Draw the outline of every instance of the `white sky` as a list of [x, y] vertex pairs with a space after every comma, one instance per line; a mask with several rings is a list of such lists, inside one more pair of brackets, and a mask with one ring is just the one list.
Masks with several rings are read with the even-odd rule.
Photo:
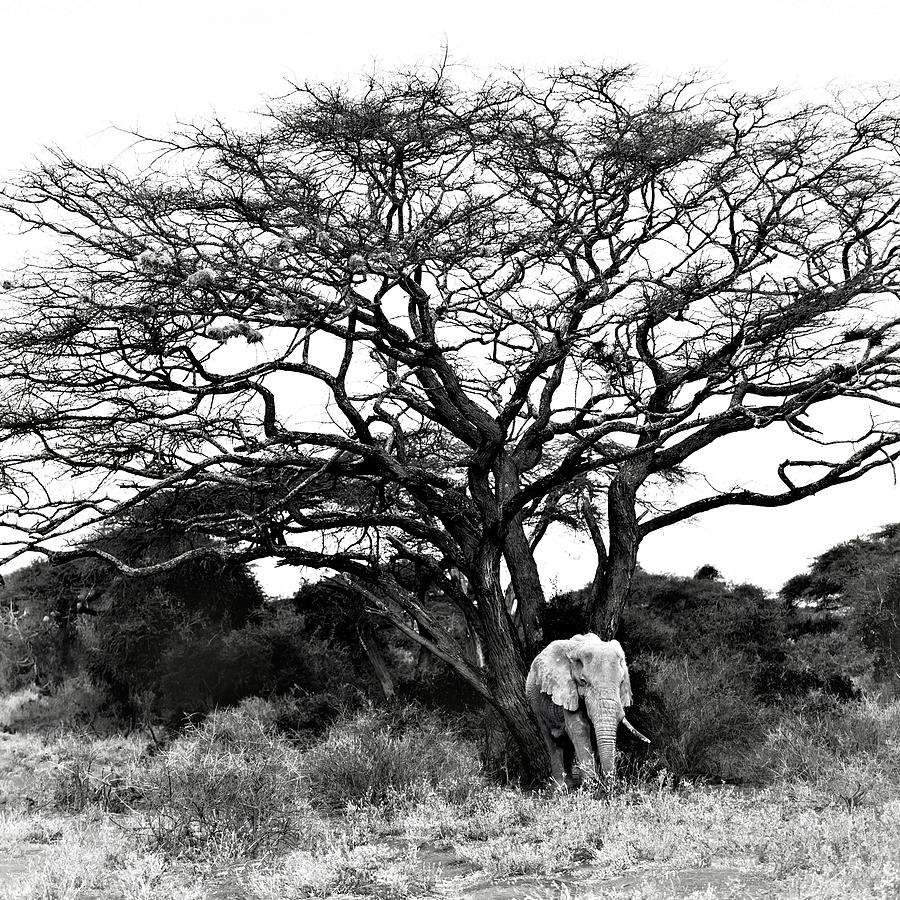
[[[147, 133], [165, 132], [173, 122], [216, 114], [233, 122], [259, 105], [262, 97], [283, 93], [286, 79], [335, 80], [375, 67], [387, 69], [433, 59], [446, 43], [454, 60], [483, 69], [503, 65], [542, 67], [577, 61], [635, 63], [652, 76], [703, 70], [741, 89], [785, 88], [801, 94], [824, 87], [900, 80], [896, 38], [900, 32], [900, 6], [891, 2], [815, 0], [757, 0], [740, 3], [705, 0], [642, 0], [638, 2], [471, 2], [303, 2], [209, 0], [27, 0], [0, 0], [0, 180], [40, 155], [42, 145], [57, 144], [74, 155], [95, 158], [109, 147], [108, 126], [136, 127]], [[887, 468], [859, 482], [781, 510], [726, 509], [649, 537], [639, 557], [647, 570], [689, 574], [706, 561], [715, 564], [730, 581], [748, 580], [774, 589], [833, 544], [900, 518], [899, 493]], [[569, 542], [549, 541], [541, 561], [549, 587], [574, 588], [588, 580], [594, 563], [589, 550]], [[710, 461], [712, 475], [722, 475], [731, 465], [750, 465], [750, 451], [737, 444]], [[14, 265], [22, 245], [0, 228], [0, 269]], [[269, 577], [268, 587], [287, 583]]]

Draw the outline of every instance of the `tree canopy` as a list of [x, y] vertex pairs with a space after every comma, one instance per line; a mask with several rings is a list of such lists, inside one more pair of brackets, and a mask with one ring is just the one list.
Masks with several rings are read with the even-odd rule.
[[780, 595], [786, 605], [794, 607], [810, 607], [828, 611], [850, 622], [863, 645], [873, 655], [877, 674], [888, 681], [896, 681], [900, 675], [900, 525], [893, 523], [873, 534], [838, 544], [816, 558], [808, 571], [793, 577], [783, 586]]
[[[238, 131], [219, 121], [184, 127], [166, 139], [140, 139], [140, 170], [83, 164], [60, 151], [3, 191], [5, 209], [24, 224], [59, 237], [53, 257], [27, 266], [6, 285], [11, 316], [1, 335], [4, 525], [16, 530], [14, 549], [61, 553], [61, 539], [162, 492], [187, 498], [173, 515], [179, 528], [217, 538], [216, 551], [244, 560], [269, 556], [329, 573], [364, 596], [374, 611], [445, 660], [498, 708], [524, 744], [533, 739], [521, 696], [521, 675], [541, 637], [543, 594], [533, 550], [554, 521], [587, 529], [598, 552], [585, 623], [614, 635], [643, 536], [693, 515], [730, 504], [779, 506], [847, 482], [897, 458], [900, 435], [890, 418], [897, 401], [900, 169], [897, 105], [886, 95], [815, 105], [729, 92], [690, 79], [649, 87], [626, 68], [574, 67], [540, 75], [507, 74], [480, 81], [440, 68], [366, 79], [355, 87], [304, 84], [267, 110], [257, 130]], [[791, 439], [772, 492], [762, 491], [752, 465], [735, 465], [733, 486], [668, 497], [701, 452], [726, 436], [775, 431]], [[462, 610], [476, 649], [465, 648], [429, 615], [427, 599], [436, 593]], [[806, 416], [832, 401], [881, 410], [861, 432]]]

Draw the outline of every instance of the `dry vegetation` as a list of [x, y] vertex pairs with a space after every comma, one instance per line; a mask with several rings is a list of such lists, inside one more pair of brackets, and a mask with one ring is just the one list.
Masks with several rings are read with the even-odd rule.
[[428, 712], [364, 710], [339, 719], [319, 743], [305, 748], [277, 732], [275, 705], [255, 700], [211, 717], [155, 753], [136, 739], [0, 734], [0, 869], [2, 898], [171, 898], [239, 896], [263, 900], [332, 896], [396, 898], [419, 896], [547, 897], [702, 896], [731, 897], [890, 898], [900, 890], [900, 703], [851, 703], [832, 713], [781, 715], [754, 757], [745, 759], [769, 784], [754, 790], [684, 782], [675, 790], [666, 770], [645, 765], [643, 778], [624, 780], [608, 794], [598, 788], [565, 795], [530, 792], [491, 783], [481, 774], [474, 746]]

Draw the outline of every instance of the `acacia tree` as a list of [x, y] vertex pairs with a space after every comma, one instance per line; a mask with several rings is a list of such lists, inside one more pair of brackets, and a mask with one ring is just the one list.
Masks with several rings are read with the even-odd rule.
[[[890, 97], [800, 107], [778, 97], [717, 92], [691, 80], [645, 89], [629, 70], [583, 67], [459, 86], [445, 69], [370, 79], [358, 89], [307, 84], [267, 111], [259, 131], [239, 132], [220, 122], [187, 127], [166, 140], [143, 140], [141, 171], [85, 165], [60, 152], [5, 191], [6, 209], [28, 226], [59, 235], [55, 257], [22, 270], [9, 290], [12, 316], [2, 335], [5, 525], [19, 529], [23, 548], [61, 554], [59, 539], [165, 491], [184, 493], [177, 527], [219, 538], [218, 551], [246, 559], [272, 556], [329, 574], [365, 597], [371, 609], [454, 668], [495, 706], [536, 767], [542, 755], [522, 692], [522, 676], [541, 639], [542, 589], [533, 549], [555, 520], [584, 525], [597, 548], [597, 570], [585, 616], [605, 636], [614, 635], [643, 537], [655, 530], [727, 504], [779, 506], [848, 482], [897, 457], [900, 434], [877, 414], [863, 434], [803, 417], [831, 401], [894, 408], [898, 375], [898, 116]], [[773, 432], [816, 447], [781, 462], [772, 492], [751, 489], [755, 473], [742, 460], [730, 489], [661, 497], [659, 485], [676, 484], [695, 455], [731, 434]], [[462, 645], [428, 610], [432, 597], [459, 607], [477, 652]]]

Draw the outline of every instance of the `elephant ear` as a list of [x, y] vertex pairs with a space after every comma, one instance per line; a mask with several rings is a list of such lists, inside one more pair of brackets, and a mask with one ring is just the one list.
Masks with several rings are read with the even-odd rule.
[[555, 641], [546, 647], [536, 658], [533, 664], [533, 669], [540, 690], [551, 697], [554, 703], [572, 712], [579, 708], [579, 699], [575, 683], [572, 676], [570, 659], [567, 654], [567, 641]]
[[622, 706], [625, 707], [632, 705], [632, 691], [629, 672], [623, 649], [617, 639], [609, 642], [614, 645], [618, 651], [624, 671], [623, 678], [620, 685], [620, 695]]

